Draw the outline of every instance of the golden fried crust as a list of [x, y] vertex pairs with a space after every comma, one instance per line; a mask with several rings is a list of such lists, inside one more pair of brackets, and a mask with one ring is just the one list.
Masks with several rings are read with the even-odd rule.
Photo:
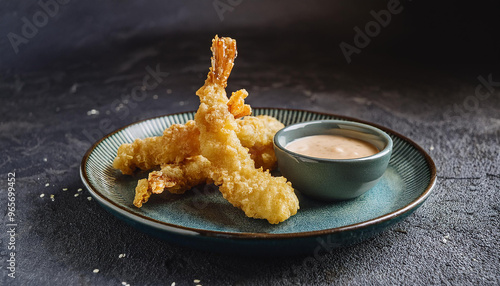
[[[175, 124], [165, 130], [163, 136], [151, 137], [143, 139], [136, 139], [132, 144], [122, 144], [119, 148], [113, 163], [113, 167], [120, 170], [124, 175], [132, 175], [136, 168], [144, 170], [149, 170], [164, 164], [178, 163], [182, 161], [187, 157], [195, 156], [200, 154], [199, 147], [199, 131], [193, 121], [189, 121], [184, 125]], [[271, 170], [276, 166], [276, 160], [273, 147], [273, 138], [275, 133], [280, 129], [284, 127], [279, 121], [272, 117], [268, 116], [247, 116], [236, 121], [239, 126], [235, 129], [244, 147], [248, 148], [252, 158], [255, 162], [255, 166]]]
[[[234, 206], [243, 210], [248, 217], [267, 219], [269, 223], [275, 224], [283, 221], [296, 213], [299, 207], [298, 200], [290, 183], [284, 177], [274, 177], [261, 169], [256, 169], [247, 148], [243, 146], [236, 133], [238, 124], [226, 106], [227, 97], [224, 89], [227, 83], [217, 80], [213, 80], [213, 74], [229, 74], [236, 52], [236, 44], [234, 40], [227, 38], [220, 38], [216, 37], [213, 41], [212, 52], [213, 50], [212, 66], [204, 86], [197, 91], [201, 103], [195, 117], [195, 121], [200, 133], [200, 153], [210, 161], [214, 183], [218, 185], [223, 196]], [[222, 68], [229, 70], [217, 71]], [[220, 51], [222, 46], [225, 51]]]
[[113, 163], [113, 167], [122, 171], [122, 174], [131, 175], [137, 167], [143, 170], [148, 170], [165, 163], [176, 163], [181, 162], [187, 157], [199, 154], [199, 142], [198, 137], [199, 133], [194, 121], [190, 120], [185, 125], [175, 124], [164, 130], [163, 136], [144, 138], [146, 139], [137, 139], [131, 144], [122, 144], [119, 148]]
[[172, 172], [170, 174], [166, 173], [165, 175], [162, 171], [155, 171], [151, 172], [148, 176], [148, 181], [150, 191], [155, 194], [160, 194], [163, 192], [165, 188], [169, 188], [174, 186], [176, 185], [175, 176], [174, 170], [168, 170]]
[[138, 180], [134, 202], [137, 207], [148, 201], [152, 193], [160, 193], [166, 190], [172, 193], [182, 193], [198, 184], [214, 182], [219, 188], [224, 197], [234, 206], [240, 208], [249, 217], [265, 219], [274, 224], [284, 221], [296, 213], [299, 207], [298, 200], [290, 183], [284, 177], [272, 177], [269, 172], [255, 166], [262, 166], [266, 168], [272, 168], [276, 162], [272, 145], [274, 134], [284, 126], [272, 117], [256, 117], [247, 116], [241, 120], [235, 119], [250, 114], [251, 110], [249, 106], [244, 104], [244, 98], [248, 95], [244, 89], [234, 93], [232, 99], [228, 99], [224, 90], [236, 56], [236, 42], [229, 38], [220, 38], [216, 36], [213, 41], [212, 52], [212, 64], [204, 86], [197, 91], [201, 103], [193, 121], [189, 121], [184, 125], [173, 125], [165, 130], [163, 136], [136, 140], [131, 144], [125, 144], [120, 147], [113, 166], [126, 174], [132, 174], [135, 168], [148, 169], [161, 165], [161, 171], [152, 171], [147, 179]]
[[149, 174], [148, 179], [142, 179], [138, 181], [135, 194], [134, 205], [140, 208], [142, 204], [147, 202], [151, 194], [161, 194], [166, 190], [173, 194], [181, 194], [197, 185], [204, 183], [212, 183], [210, 172], [210, 163], [207, 159], [200, 155], [187, 158], [183, 162], [176, 164], [163, 164], [160, 171], [153, 171]]
[[200, 155], [196, 156], [190, 157], [183, 162], [176, 164], [166, 164], [162, 165], [161, 170], [156, 172], [162, 175], [153, 179], [150, 174], [149, 180], [150, 186], [154, 184], [158, 184], [157, 193], [161, 193], [165, 189], [174, 194], [181, 194], [197, 185], [205, 183], [211, 183], [210, 175], [210, 163], [207, 159]]
[[248, 96], [248, 92], [244, 89], [243, 89], [232, 93], [232, 95], [229, 100], [227, 104], [229, 111], [233, 115], [235, 119], [243, 117], [251, 114], [251, 106], [244, 103], [244, 99]]
[[137, 186], [135, 190], [135, 197], [133, 203], [138, 208], [142, 207], [142, 204], [147, 202], [152, 193], [149, 188], [148, 185], [148, 180], [146, 179], [141, 179], [140, 181], [139, 179]]
[[239, 127], [236, 132], [237, 136], [244, 147], [250, 146], [249, 151], [251, 158], [255, 163], [256, 168], [262, 167], [265, 170], [272, 170], [276, 167], [277, 163], [274, 151], [273, 142], [275, 133], [284, 127], [284, 125], [276, 119], [272, 117], [264, 115], [260, 116], [252, 117], [246, 117], [241, 120], [237, 120]]

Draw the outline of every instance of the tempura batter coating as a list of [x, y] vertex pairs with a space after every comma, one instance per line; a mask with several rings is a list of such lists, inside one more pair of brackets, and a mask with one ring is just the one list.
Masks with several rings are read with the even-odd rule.
[[[161, 171], [154, 171], [150, 173], [147, 183], [139, 181], [136, 190], [136, 199], [134, 204], [139, 207], [148, 200], [151, 193], [160, 194], [165, 190], [175, 194], [181, 194], [195, 186], [204, 183], [211, 183], [210, 172], [210, 162], [199, 154], [198, 156], [188, 157], [182, 163], [161, 164]], [[253, 146], [249, 151], [252, 159], [255, 163], [256, 167], [272, 170], [276, 164], [272, 141], [275, 133], [285, 126], [276, 119], [265, 115], [253, 117], [246, 117], [242, 120], [237, 120], [238, 124], [238, 128], [237, 135], [243, 146]]]
[[174, 194], [182, 194], [186, 191], [198, 185], [205, 183], [212, 183], [211, 176], [210, 163], [207, 159], [200, 155], [186, 158], [183, 162], [175, 164], [163, 164], [160, 171], [154, 171], [149, 174], [148, 179], [140, 179], [136, 188], [136, 193], [134, 201], [134, 205], [138, 207], [142, 207], [142, 204], [148, 201], [149, 197], [153, 194], [161, 194], [166, 190]]
[[273, 170], [277, 164], [273, 144], [274, 134], [285, 126], [276, 119], [270, 116], [262, 115], [261, 116], [251, 117], [245, 117], [244, 120], [237, 120], [238, 128], [236, 131], [237, 136], [241, 143], [245, 147], [250, 146], [249, 151], [251, 158], [255, 163], [256, 168], [262, 167], [265, 170]]
[[[113, 163], [113, 167], [120, 170], [124, 175], [132, 175], [135, 169], [149, 170], [163, 164], [178, 163], [190, 156], [195, 156], [199, 154], [199, 143], [198, 139], [199, 133], [192, 119], [183, 125], [179, 124], [175, 124], [165, 129], [162, 136], [150, 137], [143, 139], [136, 139], [132, 144], [122, 144], [119, 148]], [[248, 95], [247, 90], [239, 90], [233, 93], [234, 97], [228, 103], [229, 108], [235, 119], [237, 119], [251, 114], [251, 107], [243, 101]]]
[[139, 179], [137, 186], [135, 190], [135, 197], [133, 203], [136, 207], [142, 207], [142, 204], [147, 202], [149, 199], [151, 195], [151, 189], [149, 188], [148, 181], [147, 179], [141, 179], [140, 181]]
[[[120, 170], [124, 175], [132, 175], [137, 167], [142, 170], [149, 170], [154, 168], [163, 164], [178, 163], [182, 162], [185, 158], [195, 156], [200, 154], [199, 147], [199, 132], [193, 120], [189, 120], [185, 125], [175, 124], [164, 130], [163, 135], [155, 137], [150, 137], [143, 139], [136, 139], [132, 144], [122, 144], [119, 148], [113, 163], [113, 167]], [[257, 166], [266, 169], [273, 169], [276, 164], [276, 159], [274, 156], [273, 144], [272, 139], [275, 133], [284, 126], [277, 119], [267, 116], [247, 116], [242, 119], [237, 120], [239, 127], [237, 134], [242, 137], [242, 143], [249, 151]], [[239, 110], [239, 114], [247, 114], [240, 111], [247, 108], [234, 109]]]
[[177, 163], [181, 162], [187, 157], [199, 154], [199, 139], [198, 141], [199, 132], [193, 120], [187, 122], [183, 125], [179, 124], [175, 124], [164, 130], [163, 135], [155, 137], [150, 137], [143, 139], [136, 139], [132, 144], [122, 144], [119, 148], [113, 163], [113, 168], [121, 170], [122, 174], [132, 175], [135, 169], [139, 168], [143, 170], [149, 170], [165, 163]]
[[244, 116], [252, 114], [251, 113], [251, 109], [250, 105], [244, 104], [244, 99], [248, 96], [248, 92], [246, 90], [242, 89], [243, 90], [238, 90], [237, 92], [233, 92], [227, 104], [229, 112], [236, 118], [240, 118]]
[[[200, 155], [197, 156], [190, 157], [181, 163], [177, 164], [166, 164], [162, 166], [160, 171], [153, 171], [157, 176], [153, 177], [150, 173], [148, 181], [153, 193], [161, 193], [166, 188], [170, 193], [181, 194], [195, 186], [205, 183], [211, 183], [210, 167], [210, 163], [207, 159]], [[165, 182], [167, 183], [162, 183], [161, 181]]]
[[195, 93], [200, 97], [200, 105], [195, 117], [196, 124], [200, 133], [200, 153], [211, 162], [212, 178], [225, 198], [234, 206], [242, 209], [248, 217], [267, 219], [270, 223], [275, 224], [283, 221], [296, 213], [299, 207], [298, 200], [290, 183], [284, 177], [274, 177], [268, 172], [261, 169], [256, 169], [248, 151], [242, 144], [235, 133], [239, 126], [229, 111], [227, 105], [228, 101], [225, 90], [227, 79], [234, 64], [233, 62], [236, 55], [236, 41], [229, 38], [220, 38], [216, 36], [213, 41], [212, 50], [213, 54], [211, 67], [204, 86]]

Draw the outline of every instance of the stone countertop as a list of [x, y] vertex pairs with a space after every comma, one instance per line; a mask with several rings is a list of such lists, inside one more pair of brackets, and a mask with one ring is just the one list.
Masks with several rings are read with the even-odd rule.
[[[255, 107], [298, 108], [354, 117], [388, 127], [408, 137], [424, 148], [435, 161], [438, 171], [438, 182], [429, 198], [417, 211], [394, 227], [364, 242], [336, 250], [312, 264], [305, 256], [281, 258], [252, 258], [218, 254], [179, 247], [142, 233], [109, 214], [92, 199], [80, 180], [79, 167], [83, 156], [92, 143], [113, 130], [139, 120], [172, 113], [197, 109], [198, 99], [193, 92], [203, 84], [209, 65], [211, 33], [197, 33], [153, 39], [142, 45], [123, 45], [119, 49], [62, 59], [49, 58], [35, 70], [5, 71], [0, 81], [1, 112], [0, 139], [2, 148], [0, 160], [1, 195], [0, 204], [4, 218], [0, 235], [1, 285], [172, 285], [195, 285], [197, 278], [202, 285], [284, 285], [293, 284], [316, 285], [396, 284], [417, 285], [443, 284], [450, 285], [498, 285], [500, 281], [500, 195], [500, 115], [500, 70], [456, 68], [394, 58], [365, 51], [350, 64], [332, 51], [338, 44], [317, 46], [296, 39], [236, 33], [240, 51], [228, 87], [229, 92], [243, 87], [249, 91], [248, 103]], [[15, 215], [16, 279], [8, 277], [9, 242], [6, 188], [10, 171], [15, 172], [16, 204]], [[140, 97], [131, 97], [132, 90], [142, 87], [147, 74], [157, 81]]]

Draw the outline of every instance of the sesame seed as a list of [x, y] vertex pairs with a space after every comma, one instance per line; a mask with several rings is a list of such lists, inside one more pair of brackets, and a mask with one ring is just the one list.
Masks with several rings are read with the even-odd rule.
[[90, 201], [92, 200], [92, 197], [87, 197], [87, 200]]
[[51, 193], [50, 198], [53, 202], [55, 200], [54, 197], [56, 197], [52, 194]]
[[95, 269], [94, 268], [93, 273], [99, 273], [99, 269]]
[[171, 286], [175, 286], [177, 284], [174, 282], [172, 282]]
[[83, 191], [82, 190], [82, 188], [80, 188], [76, 191], [79, 192]]
[[194, 283], [200, 283], [200, 280], [198, 279], [193, 280]]
[[88, 111], [87, 110], [87, 114], [88, 116], [93, 115], [98, 115], [99, 113], [99, 111], [95, 109], [93, 109]]
[[120, 255], [117, 257], [122, 258], [126, 257], [126, 254], [118, 254]]
[[430, 149], [431, 151], [434, 150], [434, 146], [430, 146]]
[[46, 187], [50, 186], [50, 184], [48, 183], [46, 183], [45, 186]]
[[49, 160], [47, 158], [43, 158], [43, 161], [46, 162]]
[[79, 84], [75, 83], [71, 86], [70, 91], [70, 93], [75, 93], [77, 91], [78, 85]]
[[74, 197], [78, 197], [79, 195], [77, 192], [75, 195], [74, 193]]
[[45, 196], [46, 195], [42, 193], [41, 195], [40, 193], [40, 196], [41, 198]]
[[120, 103], [116, 108], [115, 106], [115, 111], [119, 111], [120, 110], [123, 108], [124, 108], [124, 107], [123, 103]]
[[450, 237], [449, 233], [448, 235], [447, 233], [442, 239], [442, 243], [446, 243], [445, 244], [449, 241]]
[[62, 191], [67, 191], [69, 189], [67, 188], [62, 188]]

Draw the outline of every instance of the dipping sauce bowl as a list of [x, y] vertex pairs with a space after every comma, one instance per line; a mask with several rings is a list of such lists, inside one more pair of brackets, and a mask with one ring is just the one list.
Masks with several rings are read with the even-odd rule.
[[[356, 122], [339, 120], [316, 120], [289, 125], [276, 133], [274, 139], [274, 147], [280, 172], [290, 181], [295, 189], [308, 196], [327, 201], [352, 199], [360, 196], [375, 186], [386, 170], [391, 156], [393, 143], [389, 135], [376, 127]], [[362, 140], [375, 146], [380, 151], [372, 156], [350, 159], [327, 159], [308, 156], [291, 151], [286, 148], [289, 143], [297, 139], [316, 135], [335, 135]]]

